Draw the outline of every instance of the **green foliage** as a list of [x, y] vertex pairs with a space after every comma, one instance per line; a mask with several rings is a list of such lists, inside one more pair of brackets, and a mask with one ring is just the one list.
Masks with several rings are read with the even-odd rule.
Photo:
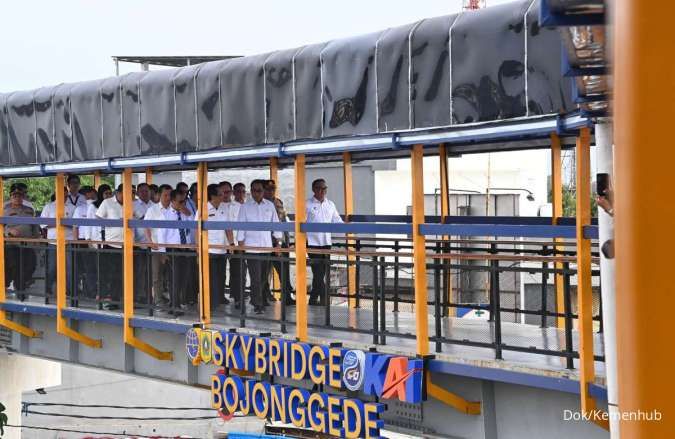
[[[576, 193], [574, 188], [569, 185], [564, 185], [562, 189], [563, 215], [565, 217], [576, 217]], [[591, 214], [593, 217], [597, 217], [597, 202], [594, 194], [592, 192], [590, 201], [591, 205]]]
[[[54, 192], [54, 177], [31, 177], [29, 178], [15, 178], [5, 182], [5, 201], [9, 196], [9, 189], [12, 183], [23, 182], [28, 186], [28, 197], [35, 207], [36, 211], [41, 211], [45, 204], [49, 203]], [[81, 185], [89, 185], [93, 186], [94, 181], [94, 177], [90, 175], [80, 175]], [[101, 176], [101, 184], [105, 183], [114, 186], [114, 176]]]

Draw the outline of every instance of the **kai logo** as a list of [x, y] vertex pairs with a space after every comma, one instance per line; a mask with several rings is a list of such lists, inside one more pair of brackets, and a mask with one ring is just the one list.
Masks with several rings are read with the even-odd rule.
[[343, 377], [343, 381], [346, 388], [352, 391], [358, 391], [362, 386], [364, 381], [365, 361], [365, 355], [363, 351], [349, 350], [344, 354], [342, 363]]

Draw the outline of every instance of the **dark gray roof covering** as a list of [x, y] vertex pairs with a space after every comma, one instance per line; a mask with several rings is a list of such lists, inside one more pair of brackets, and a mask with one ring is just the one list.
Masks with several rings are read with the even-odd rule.
[[572, 111], [569, 80], [560, 76], [561, 44], [558, 31], [538, 26], [538, 1], [524, 0], [477, 11], [429, 19], [375, 33], [265, 54], [205, 63], [181, 68], [128, 74], [123, 76], [0, 95], [0, 164], [7, 165], [77, 161], [280, 143], [301, 139], [317, 139], [427, 129], [483, 121], [493, 121]]

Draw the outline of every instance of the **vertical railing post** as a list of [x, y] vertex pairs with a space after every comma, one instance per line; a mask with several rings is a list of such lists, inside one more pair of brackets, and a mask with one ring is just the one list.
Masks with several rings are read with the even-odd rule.
[[378, 304], [379, 298], [379, 283], [378, 264], [378, 260], [376, 256], [372, 256], [372, 261], [372, 312], [373, 334], [373, 344], [379, 344], [379, 308]]
[[306, 234], [301, 229], [301, 224], [305, 222], [306, 218], [305, 181], [305, 158], [304, 154], [300, 154], [295, 157], [295, 246], [296, 268], [296, 335], [300, 341], [307, 341], [307, 323], [308, 325], [307, 312], [308, 307], [307, 300], [307, 280], [306, 265], [307, 261]]
[[594, 365], [593, 338], [591, 266], [591, 244], [590, 239], [584, 237], [584, 227], [590, 225], [591, 219], [590, 203], [591, 199], [590, 185], [591, 181], [590, 170], [590, 133], [589, 128], [582, 128], [576, 142], [576, 230], [577, 252], [577, 296], [579, 343], [580, 367], [581, 402], [582, 413], [588, 414], [595, 409], [595, 402], [589, 391], [589, 384], [593, 383], [595, 374]]
[[[272, 286], [271, 291], [275, 298], [279, 300], [286, 300], [282, 294], [282, 289], [285, 284], [279, 280], [282, 275], [272, 268], [271, 267], [270, 272], [272, 275]], [[269, 179], [274, 181], [278, 188], [279, 185], [278, 176], [278, 170], [279, 166], [277, 157], [271, 157], [269, 163]], [[284, 272], [284, 268], [283, 262], [279, 258], [277, 266]], [[282, 220], [281, 218], [278, 219]]]
[[394, 261], [394, 277], [393, 284], [394, 305], [393, 312], [399, 312], [399, 257], [398, 255], [400, 248], [399, 240], [395, 240], [394, 245], [394, 254], [395, 252]]
[[[445, 223], [446, 219], [449, 215], [449, 178], [448, 161], [447, 148], [445, 144], [441, 144], [439, 147], [440, 176], [441, 202], [441, 223]], [[444, 275], [448, 278], [443, 280], [445, 287], [443, 293], [445, 297], [444, 301], [449, 304], [453, 302], [452, 291], [452, 272], [448, 270]], [[453, 318], [456, 314], [456, 308], [452, 307], [447, 307], [444, 312]], [[445, 235], [441, 238], [445, 241], [449, 240], [451, 236]]]
[[[541, 327], [545, 328], [547, 324], [547, 320], [548, 306], [547, 302], [548, 276], [548, 262], [544, 261], [542, 264], [541, 283]], [[548, 252], [548, 247], [544, 245], [542, 254], [546, 255]]]
[[[354, 214], [353, 191], [353, 179], [352, 170], [351, 153], [343, 152], [344, 196], [344, 210], [346, 222], [350, 222], [350, 216]], [[347, 262], [347, 268], [348, 298], [349, 308], [357, 308], [357, 301], [355, 297], [357, 289], [356, 275], [355, 256], [351, 250], [351, 246], [354, 242], [353, 238], [353, 234], [349, 233], [346, 240]]]
[[[502, 352], [502, 339], [501, 316], [501, 302], [499, 282], [499, 260], [493, 257], [490, 261], [490, 278], [491, 316], [494, 328], [494, 335], [495, 355], [496, 359], [503, 359]], [[495, 257], [497, 253], [496, 244], [490, 244], [491, 248], [490, 253]]]
[[151, 167], [147, 167], [145, 171], [145, 183], [149, 185], [153, 183], [153, 171]]
[[574, 368], [574, 360], [573, 355], [574, 351], [573, 340], [573, 326], [572, 307], [570, 279], [570, 267], [569, 262], [565, 262], [562, 267], [563, 273], [563, 285], [564, 317], [563, 315], [564, 323], [565, 344], [566, 360], [566, 366], [569, 370]]
[[126, 168], [123, 172], [123, 195], [122, 193], [123, 201], [123, 293], [124, 329], [124, 341], [127, 342], [133, 338], [133, 330], [129, 322], [133, 318], [134, 312], [134, 231], [129, 225], [129, 221], [133, 218], [132, 168]]
[[411, 153], [412, 215], [412, 231], [414, 262], [415, 312], [416, 328], [417, 354], [422, 356], [429, 354], [429, 345], [427, 299], [428, 295], [427, 286], [426, 265], [425, 236], [421, 234], [419, 228], [424, 222], [424, 205], [423, 144], [414, 145]]
[[379, 283], [380, 287], [380, 299], [379, 303], [380, 317], [380, 344], [386, 345], [386, 330], [387, 332], [386, 323], [386, 259], [383, 255], [380, 259], [380, 279]]
[[[133, 172], [131, 168], [125, 168], [122, 175], [123, 189], [123, 290], [124, 321], [123, 336], [124, 343], [142, 351], [159, 360], [173, 361], [173, 352], [164, 352], [159, 350], [147, 343], [136, 337], [131, 322], [134, 316], [134, 231], [129, 223], [133, 216], [133, 206], [132, 183]], [[175, 272], [175, 263], [173, 266]]]
[[[552, 224], [556, 226], [563, 215], [562, 188], [562, 173], [561, 144], [559, 136], [553, 132], [550, 137], [551, 139], [551, 164], [552, 174], [551, 178], [552, 208]], [[561, 328], [565, 326], [564, 317], [560, 315], [564, 313], [564, 280], [562, 274], [559, 272], [562, 268], [562, 262], [555, 262], [553, 267], [557, 270], [554, 279], [556, 294], [556, 312], [558, 316], [556, 319], [556, 327]], [[562, 247], [554, 246], [553, 254], [556, 255]], [[559, 238], [554, 238], [554, 242], [559, 243], [563, 241]]]
[[[437, 258], [433, 258], [434, 276], [434, 332], [436, 340], [435, 343], [435, 352], [441, 352], [442, 347], [440, 339], [442, 334], [441, 329], [442, 322], [441, 307], [441, 285], [442, 273], [440, 265], [441, 265], [441, 260]], [[440, 257], [441, 242], [436, 242], [436, 255]]]
[[201, 322], [205, 324], [211, 323], [210, 284], [210, 267], [209, 252], [208, 231], [204, 229], [203, 224], [208, 218], [207, 200], [208, 169], [205, 162], [198, 163], [197, 175], [198, 200], [197, 200], [199, 215], [197, 219], [198, 230], [197, 231], [197, 244], [199, 273], [200, 317]]

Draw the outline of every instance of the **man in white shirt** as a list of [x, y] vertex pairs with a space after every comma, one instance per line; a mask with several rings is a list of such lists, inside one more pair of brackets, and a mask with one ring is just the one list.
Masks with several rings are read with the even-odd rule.
[[[255, 314], [262, 314], [266, 303], [262, 294], [263, 285], [266, 277], [269, 273], [269, 262], [270, 250], [273, 246], [272, 235], [279, 240], [282, 236], [281, 232], [238, 230], [237, 235], [239, 246], [252, 247], [245, 251], [251, 256], [246, 258], [246, 263], [251, 281], [251, 300]], [[243, 204], [239, 211], [238, 222], [261, 222], [278, 223], [279, 219], [274, 204], [263, 198], [264, 182], [260, 180], [254, 180], [250, 187], [252, 199]]]
[[[197, 291], [195, 287], [196, 267], [196, 259], [194, 250], [189, 248], [167, 246], [167, 253], [171, 255], [174, 284], [172, 290], [171, 304], [172, 308], [170, 313], [178, 316], [184, 313], [178, 308], [185, 309], [188, 304], [196, 304]], [[185, 204], [186, 196], [184, 192], [177, 189], [170, 192], [170, 206], [165, 213], [165, 220], [176, 221], [194, 222], [194, 217]], [[189, 227], [181, 227], [177, 228], [163, 228], [158, 231], [158, 243], [162, 244], [186, 246], [194, 244]]]
[[65, 199], [66, 206], [72, 205], [74, 210], [79, 206], [86, 205], [86, 197], [80, 193], [81, 184], [80, 186], [80, 177], [74, 174], [70, 174], [67, 178], [67, 182], [68, 192], [66, 195], [66, 201]]
[[[164, 290], [165, 270], [167, 262], [166, 250], [162, 247], [157, 245], [159, 242], [159, 228], [144, 228], [146, 242], [151, 244], [151, 259], [152, 285], [151, 292], [153, 300], [153, 305], [157, 306], [163, 303], [162, 293]], [[158, 203], [152, 205], [148, 209], [144, 217], [145, 220], [165, 220], [165, 214], [170, 206], [170, 196], [172, 189], [171, 185], [163, 184], [158, 188], [159, 196]]]
[[[235, 250], [230, 260], [229, 291], [230, 297], [236, 304], [240, 304], [240, 298], [245, 288], [246, 278], [245, 274], [246, 272], [245, 262], [242, 258], [243, 253]], [[240, 182], [231, 187], [234, 198], [230, 207], [234, 221], [238, 221], [239, 212], [241, 207], [245, 201], [246, 189], [245, 185]], [[233, 230], [233, 235], [234, 241], [233, 243], [235, 246], [238, 241], [237, 231]], [[222, 182], [221, 185], [225, 186]], [[228, 184], [228, 182], [223, 182]]]
[[[47, 230], [47, 239], [50, 241], [47, 249], [47, 272], [46, 277], [47, 289], [46, 293], [48, 297], [53, 295], [53, 287], [56, 280], [56, 271], [57, 267], [56, 260], [56, 227], [49, 225], [43, 225]], [[51, 202], [46, 204], [41, 213], [42, 218], [56, 218], [56, 206], [55, 195], [53, 195]], [[71, 268], [72, 251], [67, 248], [66, 257], [66, 284], [69, 291], [73, 291], [71, 283], [72, 283]], [[63, 187], [64, 193], [66, 196], [64, 206], [64, 218], [72, 218], [77, 204], [69, 203], [67, 199], [67, 190]], [[71, 226], [64, 226], [66, 242], [73, 239], [73, 231]]]
[[[223, 304], [227, 304], [230, 302], [224, 297], [226, 260], [227, 249], [218, 247], [229, 245], [233, 242], [233, 235], [232, 230], [208, 230], [209, 249], [210, 287], [210, 302], [212, 310]], [[232, 221], [230, 203], [223, 203], [224, 194], [218, 184], [210, 184], [207, 188], [207, 198], [208, 196], [207, 208], [208, 214], [207, 221]]]
[[[77, 248], [77, 255], [74, 259], [76, 263], [76, 287], [82, 286], [83, 290], [82, 293], [84, 297], [95, 299], [96, 285], [96, 262], [95, 253], [88, 249], [91, 247], [85, 243], [72, 244], [72, 248]], [[86, 204], [81, 204], [76, 207], [73, 216], [74, 219], [87, 219], [90, 209], [95, 208], [94, 204], [97, 194], [96, 190], [91, 186], [83, 186], [80, 190], [80, 195], [84, 197]], [[76, 240], [83, 241], [88, 241], [92, 239], [90, 226], [73, 226], [73, 236]]]
[[[306, 223], [343, 223], [333, 202], [326, 198], [327, 192], [327, 186], [324, 179], [315, 179], [312, 184], [312, 190], [315, 195], [306, 202]], [[314, 254], [310, 253], [309, 258], [313, 277], [309, 303], [311, 305], [324, 305], [327, 303], [328, 295], [325, 282], [326, 270], [330, 256], [329, 254]], [[307, 233], [307, 240], [308, 248], [325, 250], [330, 249], [332, 244], [330, 233], [312, 232], [314, 233]]]
[[[103, 300], [105, 309], [117, 309], [120, 304], [121, 295], [123, 283], [120, 274], [123, 263], [122, 249], [124, 240], [122, 227], [104, 227], [102, 232], [103, 240], [107, 243], [102, 246], [101, 269], [100, 274], [101, 290], [104, 295]], [[123, 185], [120, 183], [113, 197], [104, 200], [100, 205], [96, 212], [96, 217], [100, 219], [123, 219]]]
[[[150, 194], [149, 185], [146, 183], [139, 183], [136, 189], [136, 199], [134, 200], [133, 215], [135, 219], [143, 219], [145, 216], [149, 208], [154, 204], [151, 199]], [[134, 234], [135, 243], [142, 243], [146, 242], [146, 230], [143, 228], [136, 228]]]

